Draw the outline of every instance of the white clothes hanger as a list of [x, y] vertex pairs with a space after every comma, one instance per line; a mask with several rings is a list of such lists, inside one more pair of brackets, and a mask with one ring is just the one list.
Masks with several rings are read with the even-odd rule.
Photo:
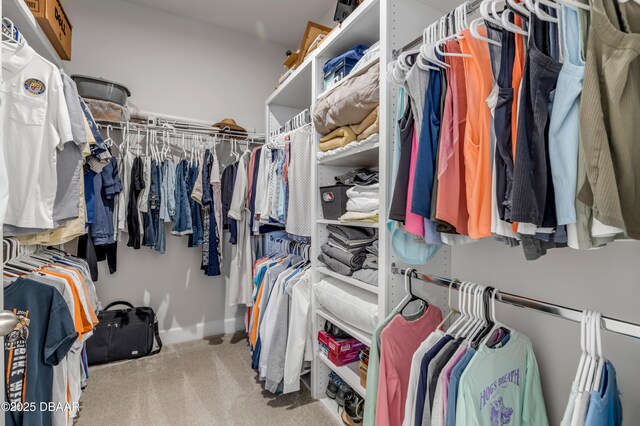
[[595, 329], [596, 337], [597, 355], [599, 360], [596, 369], [596, 373], [591, 390], [594, 391], [599, 391], [601, 383], [606, 360], [603, 353], [601, 337], [602, 327], [602, 314], [597, 311], [595, 321]]
[[559, 23], [559, 18], [546, 13], [541, 7], [541, 5], [545, 5], [554, 9], [558, 10], [559, 6], [558, 4], [548, 0], [534, 0], [535, 5], [534, 9], [538, 18], [542, 20], [554, 23]]
[[460, 282], [458, 289], [458, 311], [460, 315], [456, 320], [449, 328], [447, 334], [454, 335], [456, 329], [458, 329], [465, 320], [467, 316], [465, 302], [466, 288], [468, 284], [467, 282]]
[[592, 312], [591, 325], [591, 349], [592, 361], [588, 372], [586, 381], [585, 386], [585, 390], [587, 391], [591, 390], [593, 386], [597, 368], [600, 363], [600, 359], [598, 355], [597, 348], [597, 330], [600, 326], [598, 322], [598, 312]]
[[459, 330], [455, 337], [458, 339], [466, 336], [468, 332], [475, 323], [477, 319], [475, 315], [475, 299], [474, 295], [478, 285], [477, 283], [470, 283], [467, 289], [467, 296], [468, 304], [467, 309], [468, 315], [467, 320], [464, 324], [461, 330]]
[[484, 18], [480, 17], [472, 21], [469, 28], [472, 36], [477, 39], [497, 46], [501, 46], [501, 43], [495, 40], [493, 40], [480, 34], [479, 27], [484, 24]]
[[528, 36], [529, 32], [511, 22], [509, 19], [515, 13], [509, 9], [505, 9], [502, 14], [501, 19], [503, 24], [502, 27], [511, 32], [525, 36]]
[[451, 280], [448, 290], [448, 303], [447, 301], [449, 311], [438, 326], [437, 325], [436, 330], [441, 329], [449, 318], [454, 314], [460, 314], [460, 311], [452, 307], [451, 302], [451, 298], [452, 288], [454, 284], [455, 280]]
[[581, 354], [574, 382], [579, 383], [581, 374], [588, 356], [587, 349], [587, 342], [586, 331], [588, 319], [588, 311], [584, 310], [581, 322], [581, 336], [580, 340], [581, 350]]
[[522, 15], [526, 17], [528, 17], [531, 15], [531, 11], [525, 6], [521, 5], [526, 1], [524, 0], [506, 0], [508, 5], [513, 9], [518, 12]]
[[479, 8], [481, 16], [484, 20], [492, 23], [497, 26], [502, 26], [502, 22], [493, 15], [491, 14], [490, 9], [495, 1], [491, 0], [482, 0]]
[[579, 392], [584, 392], [587, 388], [587, 382], [591, 365], [598, 361], [594, 359], [594, 353], [592, 345], [593, 337], [593, 312], [589, 310], [587, 312], [587, 331], [586, 338], [587, 358], [582, 370], [580, 373]]

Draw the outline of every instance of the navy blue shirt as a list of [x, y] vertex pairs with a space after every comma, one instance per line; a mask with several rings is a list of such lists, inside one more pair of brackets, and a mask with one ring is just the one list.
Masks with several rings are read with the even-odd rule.
[[52, 403], [53, 367], [61, 362], [77, 339], [77, 335], [72, 317], [66, 302], [56, 288], [30, 279], [18, 278], [15, 282], [4, 289], [4, 308], [14, 312], [20, 320], [15, 329], [5, 337], [5, 377], [10, 378], [6, 384], [6, 399], [9, 404], [24, 403], [30, 408], [24, 411], [5, 411], [5, 425], [52, 425], [51, 411], [40, 411], [40, 402]]
[[415, 413], [415, 425], [421, 425], [422, 423], [423, 413], [426, 399], [428, 384], [428, 368], [430, 363], [433, 359], [449, 341], [453, 340], [453, 337], [449, 335], [445, 335], [424, 355], [421, 364], [419, 382], [417, 390]]

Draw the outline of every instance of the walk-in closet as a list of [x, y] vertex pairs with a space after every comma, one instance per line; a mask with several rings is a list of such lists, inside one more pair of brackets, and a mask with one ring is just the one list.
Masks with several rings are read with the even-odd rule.
[[2, 24], [0, 91], [0, 216], [3, 285], [0, 318], [5, 378], [0, 426], [220, 425], [475, 426], [634, 426], [640, 423], [640, 261], [640, 19], [639, 0], [243, 0], [0, 0]]

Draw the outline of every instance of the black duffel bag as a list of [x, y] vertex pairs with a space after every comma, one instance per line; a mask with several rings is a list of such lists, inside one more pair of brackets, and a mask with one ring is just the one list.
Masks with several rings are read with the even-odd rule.
[[[86, 351], [89, 365], [103, 364], [123, 360], [135, 359], [159, 353], [162, 347], [162, 342], [159, 336], [157, 319], [152, 307], [134, 307], [131, 303], [123, 301], [116, 301], [106, 306], [98, 315], [99, 323], [94, 329], [92, 337], [86, 341]], [[108, 310], [117, 305], [123, 305], [129, 307], [125, 309]], [[154, 338], [159, 347], [154, 351]]]

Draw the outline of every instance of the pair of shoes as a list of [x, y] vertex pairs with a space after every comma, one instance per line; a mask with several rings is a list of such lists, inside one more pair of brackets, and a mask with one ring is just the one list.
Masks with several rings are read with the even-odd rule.
[[336, 397], [336, 401], [339, 406], [343, 407], [348, 404], [351, 399], [354, 398], [355, 393], [352, 388], [345, 383], [342, 383], [339, 387]]
[[340, 387], [343, 383], [339, 376], [333, 371], [329, 375], [329, 382], [326, 389], [326, 394], [329, 398], [334, 399], [337, 397]]
[[363, 421], [364, 399], [358, 395], [354, 393], [352, 397], [347, 401], [341, 414], [342, 419], [344, 424], [350, 426], [357, 426], [361, 425]]

